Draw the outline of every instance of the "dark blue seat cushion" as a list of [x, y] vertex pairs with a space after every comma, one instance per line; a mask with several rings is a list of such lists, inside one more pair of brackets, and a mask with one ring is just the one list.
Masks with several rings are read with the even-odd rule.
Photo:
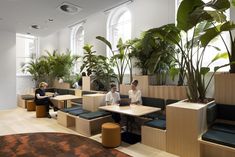
[[225, 146], [235, 147], [235, 134], [228, 133], [226, 132], [219, 131], [211, 129], [209, 130], [205, 133], [202, 135], [202, 139], [208, 141], [213, 142], [218, 144], [227, 145]]
[[97, 112], [92, 112], [86, 113], [79, 115], [79, 117], [90, 120], [93, 119], [105, 116], [110, 115], [110, 113], [105, 111], [95, 111]]
[[210, 125], [213, 123], [214, 123], [215, 119], [216, 121], [217, 115], [217, 105], [214, 103], [210, 104], [209, 104], [207, 108], [207, 124]]
[[55, 88], [47, 88], [46, 87], [45, 92], [51, 92], [53, 93], [57, 90]]
[[217, 118], [226, 120], [230, 120], [235, 121], [235, 113], [234, 115], [235, 111], [235, 105], [219, 104], [217, 104]]
[[166, 122], [167, 121], [158, 119], [156, 120], [152, 120], [145, 123], [146, 126], [152, 127], [164, 130], [166, 130]]
[[157, 107], [162, 109], [163, 111], [165, 107], [165, 100], [164, 99], [156, 98], [146, 97], [142, 97], [143, 105], [146, 106]]
[[68, 113], [73, 115], [76, 116], [80, 116], [80, 115], [85, 113], [89, 113], [89, 111], [85, 110], [84, 110], [80, 108], [80, 109], [69, 111]]
[[73, 95], [75, 95], [75, 90], [68, 90], [68, 94]]
[[167, 99], [166, 101], [166, 105], [172, 104], [177, 102], [181, 100], [169, 99]]
[[69, 94], [68, 89], [58, 89], [56, 90], [59, 95], [65, 95]]
[[233, 134], [235, 135], [235, 125], [228, 124], [222, 123], [216, 123], [212, 125], [211, 129], [219, 131], [221, 131]]
[[34, 96], [32, 95], [22, 95], [21, 98], [25, 100], [34, 100]]
[[166, 118], [166, 117], [163, 113], [163, 111], [159, 111], [157, 112], [151, 113], [143, 116], [146, 118], [156, 119], [160, 119], [165, 120]]
[[92, 91], [82, 91], [82, 95], [92, 94], [96, 94], [98, 92]]
[[74, 107], [61, 109], [62, 112], [66, 112], [67, 113], [71, 111], [76, 110], [82, 109], [82, 107], [78, 106]]

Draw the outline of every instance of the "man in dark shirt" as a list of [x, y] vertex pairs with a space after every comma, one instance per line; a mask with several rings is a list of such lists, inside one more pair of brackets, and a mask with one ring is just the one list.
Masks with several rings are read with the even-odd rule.
[[49, 96], [46, 96], [45, 93], [45, 89], [46, 89], [48, 85], [46, 82], [42, 82], [39, 84], [39, 88], [35, 91], [35, 101], [36, 105], [44, 105], [46, 106], [47, 116], [49, 118], [51, 118], [51, 115], [49, 113], [49, 106], [52, 106], [54, 109], [55, 112], [56, 110], [57, 112], [58, 108], [54, 106], [54, 105], [50, 100]]

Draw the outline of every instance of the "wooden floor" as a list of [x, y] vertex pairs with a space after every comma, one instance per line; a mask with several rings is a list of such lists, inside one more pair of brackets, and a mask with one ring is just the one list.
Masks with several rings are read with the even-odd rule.
[[[35, 112], [27, 112], [25, 109], [21, 108], [14, 108], [16, 109], [5, 110], [1, 110], [0, 113], [0, 135], [4, 135], [21, 133], [38, 132], [60, 132], [67, 133], [78, 134], [78, 133], [72, 130], [66, 128], [58, 124], [57, 123], [56, 118], [56, 114], [55, 112], [51, 112], [52, 117], [51, 119], [47, 118], [36, 118], [35, 116]], [[132, 156], [137, 157], [176, 157], [176, 156], [144, 145], [140, 143], [138, 143], [134, 145], [129, 145], [125, 143], [122, 143], [120, 147], [116, 148], [119, 150]], [[100, 142], [101, 140], [101, 136], [100, 134], [92, 137], [91, 138]]]

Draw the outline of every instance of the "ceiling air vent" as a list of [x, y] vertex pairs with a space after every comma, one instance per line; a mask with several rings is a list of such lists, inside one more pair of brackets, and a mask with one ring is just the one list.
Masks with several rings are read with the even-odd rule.
[[75, 14], [81, 11], [81, 8], [73, 4], [72, 4], [65, 2], [63, 3], [58, 7], [61, 11], [72, 14]]

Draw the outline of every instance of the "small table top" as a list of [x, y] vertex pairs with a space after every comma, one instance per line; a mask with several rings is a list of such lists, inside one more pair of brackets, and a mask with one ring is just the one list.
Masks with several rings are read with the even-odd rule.
[[51, 99], [59, 101], [63, 101], [68, 100], [77, 99], [81, 98], [79, 96], [71, 95], [57, 95], [59, 96], [51, 97]]
[[98, 108], [104, 110], [118, 113], [123, 114], [129, 115], [132, 116], [141, 116], [154, 112], [162, 110], [159, 108], [146, 106], [138, 105], [131, 104], [130, 106], [120, 106], [116, 105], [102, 106]]

